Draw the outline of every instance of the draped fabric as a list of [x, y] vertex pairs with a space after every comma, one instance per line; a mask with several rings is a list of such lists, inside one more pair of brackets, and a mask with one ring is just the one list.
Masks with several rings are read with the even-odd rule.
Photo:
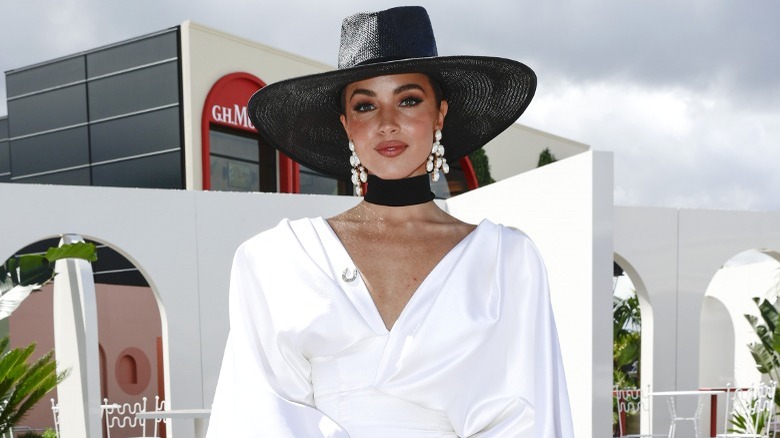
[[531, 240], [521, 232], [485, 221], [446, 254], [419, 286], [391, 329], [387, 329], [350, 257], [325, 219], [287, 220], [245, 242], [235, 253], [230, 286], [230, 330], [209, 425], [208, 438], [239, 437], [416, 437], [573, 437], [567, 392], [544, 266]]

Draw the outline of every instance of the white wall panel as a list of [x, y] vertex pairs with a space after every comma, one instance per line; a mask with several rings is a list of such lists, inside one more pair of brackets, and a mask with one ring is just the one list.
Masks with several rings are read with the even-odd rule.
[[510, 178], [447, 200], [448, 209], [456, 217], [474, 223], [484, 218], [520, 229], [527, 233], [539, 248], [548, 270], [553, 306], [563, 353], [575, 428], [580, 437], [599, 437], [611, 435], [611, 343], [612, 333], [611, 316], [612, 282], [612, 154], [590, 151]]

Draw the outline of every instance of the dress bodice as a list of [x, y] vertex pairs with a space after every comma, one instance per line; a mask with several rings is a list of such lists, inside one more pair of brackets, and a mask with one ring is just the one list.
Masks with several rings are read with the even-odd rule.
[[316, 408], [350, 431], [350, 438], [400, 438], [457, 437], [445, 412], [424, 407], [384, 392], [375, 385], [376, 372], [389, 335], [379, 335], [353, 346], [335, 357], [315, 358], [311, 359], [313, 394]]

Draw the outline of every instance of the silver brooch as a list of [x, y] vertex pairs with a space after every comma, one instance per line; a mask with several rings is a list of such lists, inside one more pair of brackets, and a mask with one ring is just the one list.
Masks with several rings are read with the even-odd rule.
[[351, 273], [351, 277], [350, 274], [350, 270], [349, 268], [345, 268], [342, 274], [342, 277], [343, 281], [347, 282], [351, 282], [355, 280], [357, 278], [358, 272], [357, 268], [355, 268]]

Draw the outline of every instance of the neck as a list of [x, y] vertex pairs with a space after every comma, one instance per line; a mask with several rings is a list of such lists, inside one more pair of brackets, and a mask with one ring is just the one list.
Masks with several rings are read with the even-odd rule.
[[430, 187], [430, 180], [428, 174], [423, 174], [416, 176], [394, 180], [384, 180], [374, 175], [368, 175], [367, 188], [367, 192], [364, 198], [366, 202], [373, 204], [396, 207], [421, 204], [432, 201], [434, 197]]

